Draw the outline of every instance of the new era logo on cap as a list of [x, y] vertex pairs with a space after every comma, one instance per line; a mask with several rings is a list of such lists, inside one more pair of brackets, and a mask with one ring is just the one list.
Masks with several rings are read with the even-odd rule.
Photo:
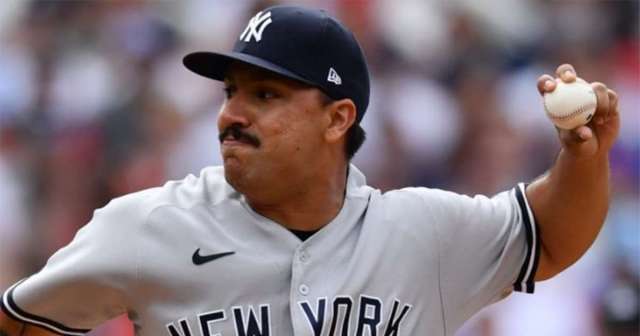
[[337, 85], [341, 85], [342, 83], [341, 77], [338, 74], [333, 67], [331, 67], [328, 74], [327, 81], [331, 82]]
[[240, 35], [239, 39], [246, 42], [250, 42], [252, 36], [258, 42], [262, 39], [262, 35], [267, 26], [272, 23], [271, 12], [264, 13], [264, 15], [262, 11], [256, 14], [253, 18], [251, 18], [242, 34]]

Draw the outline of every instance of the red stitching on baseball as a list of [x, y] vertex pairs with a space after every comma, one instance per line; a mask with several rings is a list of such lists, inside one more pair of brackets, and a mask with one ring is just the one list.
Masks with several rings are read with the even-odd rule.
[[582, 105], [580, 106], [570, 113], [564, 116], [554, 116], [549, 113], [549, 110], [546, 104], [546, 102], [544, 102], [545, 111], [550, 118], [556, 120], [564, 120], [569, 119], [582, 112], [592, 108], [595, 108], [597, 104], [595, 103], [590, 103], [586, 105]]

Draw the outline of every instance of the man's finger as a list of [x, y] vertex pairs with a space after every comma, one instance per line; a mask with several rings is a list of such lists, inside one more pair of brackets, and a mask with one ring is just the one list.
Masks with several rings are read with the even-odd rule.
[[609, 106], [607, 119], [612, 117], [616, 117], [617, 116], [618, 108], [618, 97], [616, 92], [608, 88], [607, 92], [609, 100]]
[[607, 87], [602, 83], [598, 82], [591, 83], [591, 85], [596, 95], [597, 101], [597, 107], [595, 113], [595, 117], [594, 119], [596, 124], [601, 124], [605, 122], [607, 117], [608, 117], [610, 104], [609, 98], [608, 91]]
[[568, 146], [574, 146], [581, 143], [585, 142], [593, 137], [593, 132], [591, 128], [585, 125], [583, 125], [571, 130], [557, 128], [561, 141]]
[[544, 93], [553, 91], [556, 87], [556, 83], [553, 77], [549, 75], [546, 74], [539, 77], [537, 82], [537, 86], [538, 90], [541, 95], [544, 95]]
[[556, 70], [556, 76], [560, 78], [563, 82], [570, 83], [575, 81], [577, 77], [576, 71], [575, 71], [574, 67], [570, 64], [565, 63], [565, 64], [560, 65]]
[[576, 143], [581, 142], [576, 133], [571, 130], [569, 130], [557, 128], [561, 142], [565, 144], [565, 146], [572, 146]]
[[593, 136], [593, 132], [592, 129], [586, 126], [580, 126], [573, 131], [575, 135], [580, 141], [584, 141], [588, 140]]

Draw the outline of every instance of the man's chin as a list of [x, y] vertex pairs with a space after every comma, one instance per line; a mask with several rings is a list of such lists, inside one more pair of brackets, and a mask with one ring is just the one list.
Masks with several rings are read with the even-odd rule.
[[237, 190], [243, 185], [243, 180], [245, 180], [247, 176], [246, 168], [245, 163], [234, 157], [228, 157], [224, 158], [223, 165], [225, 178], [229, 184]]

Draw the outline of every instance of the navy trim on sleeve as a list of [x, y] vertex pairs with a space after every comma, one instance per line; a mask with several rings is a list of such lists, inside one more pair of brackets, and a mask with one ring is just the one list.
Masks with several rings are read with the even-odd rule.
[[529, 293], [533, 293], [535, 288], [535, 284], [534, 280], [538, 265], [540, 249], [539, 231], [532, 211], [528, 203], [525, 192], [526, 184], [520, 183], [515, 189], [515, 193], [522, 217], [525, 228], [527, 247], [527, 253], [523, 264], [514, 286], [514, 291]]
[[0, 308], [9, 316], [19, 321], [41, 327], [47, 330], [63, 336], [80, 336], [84, 335], [90, 331], [90, 329], [80, 329], [68, 327], [58, 322], [53, 321], [49, 319], [31, 314], [24, 311], [18, 307], [13, 298], [13, 291], [24, 279], [11, 287], [5, 292], [0, 303]]

